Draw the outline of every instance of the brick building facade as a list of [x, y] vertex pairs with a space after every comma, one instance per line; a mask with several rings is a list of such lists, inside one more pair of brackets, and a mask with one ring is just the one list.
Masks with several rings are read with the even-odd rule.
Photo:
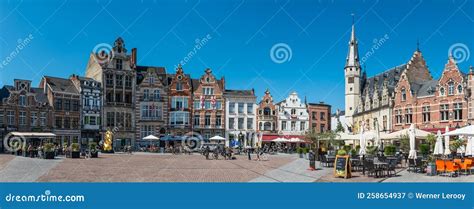
[[201, 134], [205, 140], [217, 135], [223, 137], [225, 133], [225, 101], [224, 96], [225, 86], [225, 82], [224, 78], [216, 79], [212, 73], [211, 69], [206, 69], [204, 75], [202, 75], [200, 79], [193, 79], [193, 115], [192, 113], [193, 121], [193, 130]]
[[308, 103], [307, 105], [309, 117], [309, 130], [310, 130], [316, 133], [321, 133], [332, 129], [331, 124], [331, 106], [327, 104], [320, 102], [322, 103]]
[[[459, 70], [453, 58], [449, 57], [439, 80], [432, 79], [424, 61], [422, 62], [414, 60], [421, 56], [421, 52], [417, 51], [414, 57], [407, 68], [402, 75], [395, 89], [393, 118], [394, 130], [400, 130], [408, 127], [414, 123], [418, 128], [433, 132], [440, 130], [444, 130], [447, 125], [451, 128], [460, 127], [467, 125], [468, 119], [468, 97], [467, 93], [468, 85], [468, 76]], [[415, 64], [417, 63], [424, 67], [418, 68], [421, 72], [414, 69], [410, 68], [410, 64]]]

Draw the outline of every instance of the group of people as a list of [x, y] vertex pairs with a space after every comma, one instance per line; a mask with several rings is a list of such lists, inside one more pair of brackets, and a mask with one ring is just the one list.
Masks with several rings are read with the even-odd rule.
[[211, 150], [212, 149], [208, 146], [205, 146], [202, 152], [202, 153], [206, 158], [207, 160], [211, 159], [211, 156], [210, 156], [212, 153], [212, 159], [219, 159], [219, 155], [220, 155], [226, 160], [231, 160], [236, 158], [233, 155], [233, 150], [229, 147], [224, 147], [218, 146]]

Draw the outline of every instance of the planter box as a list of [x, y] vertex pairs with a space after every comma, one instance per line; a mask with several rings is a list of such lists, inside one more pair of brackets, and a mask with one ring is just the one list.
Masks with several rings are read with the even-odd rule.
[[53, 152], [45, 152], [44, 155], [44, 159], [54, 159], [55, 157], [55, 153]]
[[71, 152], [71, 158], [80, 158], [80, 152]]

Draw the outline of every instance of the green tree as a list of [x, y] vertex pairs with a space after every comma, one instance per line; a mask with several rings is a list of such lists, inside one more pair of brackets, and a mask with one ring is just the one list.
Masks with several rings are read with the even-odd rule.
[[434, 149], [434, 146], [436, 142], [437, 138], [434, 134], [429, 134], [426, 139], [427, 144], [428, 143], [430, 150], [431, 151], [435, 150]]
[[337, 126], [335, 131], [337, 132], [335, 133], [339, 133], [344, 132], [344, 128], [340, 120], [338, 118]]
[[400, 139], [400, 148], [404, 153], [408, 153], [410, 148], [409, 141], [409, 136], [407, 135], [402, 135]]

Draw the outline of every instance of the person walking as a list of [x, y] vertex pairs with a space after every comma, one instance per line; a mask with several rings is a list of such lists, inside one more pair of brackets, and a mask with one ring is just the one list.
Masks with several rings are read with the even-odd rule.
[[251, 149], [249, 148], [247, 148], [248, 158], [248, 160], [251, 160]]

